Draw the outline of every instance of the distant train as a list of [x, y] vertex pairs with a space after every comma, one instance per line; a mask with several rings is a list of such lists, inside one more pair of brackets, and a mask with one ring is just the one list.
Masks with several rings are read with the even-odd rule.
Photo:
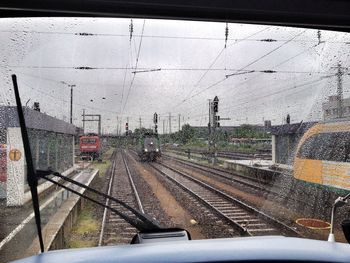
[[294, 177], [297, 179], [339, 189], [350, 190], [350, 121], [337, 121], [339, 122], [321, 123], [317, 124], [312, 127], [304, 134], [299, 143], [297, 149], [294, 164]]
[[89, 134], [80, 137], [80, 148], [81, 156], [84, 157], [89, 156], [87, 157], [92, 157], [93, 161], [94, 160], [100, 157], [101, 149], [101, 141], [99, 137], [95, 134]]
[[157, 135], [152, 133], [145, 133], [139, 138], [138, 154], [142, 162], [143, 161], [148, 161], [152, 162], [154, 161], [161, 156], [161, 152], [159, 139]]

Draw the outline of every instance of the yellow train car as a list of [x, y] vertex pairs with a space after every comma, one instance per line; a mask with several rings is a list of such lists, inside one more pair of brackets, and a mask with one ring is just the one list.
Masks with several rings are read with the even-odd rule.
[[350, 121], [336, 121], [338, 122], [320, 123], [315, 125], [308, 130], [303, 136], [298, 144], [294, 161], [294, 176], [296, 179], [329, 187], [345, 190], [350, 190]]

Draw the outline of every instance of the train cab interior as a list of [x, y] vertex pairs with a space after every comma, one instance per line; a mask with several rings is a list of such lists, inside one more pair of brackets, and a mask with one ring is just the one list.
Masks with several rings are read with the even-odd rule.
[[[329, 158], [329, 160], [315, 160], [320, 157], [314, 157], [315, 150], [310, 150], [308, 145], [302, 143], [309, 142], [309, 138], [316, 138], [311, 136], [323, 136], [323, 132], [333, 136], [336, 132], [344, 132], [343, 141], [349, 138], [344, 135], [350, 126], [347, 124], [343, 127], [331, 129], [327, 125], [317, 124], [303, 136], [297, 149], [304, 151], [298, 153], [294, 164], [294, 178], [304, 181], [300, 185], [307, 185], [305, 189], [309, 189], [309, 184], [323, 184], [322, 187], [337, 187], [337, 196], [340, 196], [334, 200], [325, 195], [321, 197], [333, 202], [330, 205], [332, 214], [329, 214], [329, 221], [331, 221], [331, 226], [321, 234], [328, 237], [328, 240], [317, 240], [307, 236], [312, 230], [305, 231], [306, 235], [300, 235], [294, 221], [291, 227], [284, 221], [272, 219], [272, 217], [265, 212], [261, 213], [260, 217], [270, 222], [269, 227], [265, 227], [264, 233], [254, 235], [262, 229], [254, 228], [254, 224], [259, 225], [261, 222], [258, 219], [246, 220], [244, 224], [238, 224], [239, 219], [230, 220], [234, 230], [238, 232], [240, 237], [237, 236], [230, 238], [197, 239], [190, 237], [193, 236], [190, 230], [176, 227], [163, 227], [151, 216], [145, 214], [143, 209], [135, 209], [117, 198], [119, 197], [111, 197], [109, 191], [107, 194], [102, 194], [94, 189], [83, 185], [83, 183], [77, 183], [77, 186], [88, 190], [108, 200], [115, 201], [117, 206], [113, 206], [101, 201], [100, 204], [116, 214], [140, 231], [133, 237], [131, 244], [47, 251], [14, 261], [19, 263], [39, 263], [39, 262], [350, 262], [350, 224], [348, 218], [341, 218], [342, 225], [338, 221], [337, 234], [342, 230], [342, 242], [334, 242], [333, 220], [341, 220], [336, 216], [337, 208], [348, 206], [350, 185], [348, 175], [342, 175], [340, 171], [345, 171], [349, 161], [349, 143], [344, 150], [348, 156], [344, 160], [337, 160]], [[16, 30], [16, 25], [11, 23], [16, 20], [50, 18], [71, 19], [92, 19], [94, 24], [94, 19], [106, 18], [111, 21], [114, 19], [139, 19], [139, 30], [137, 37], [141, 39], [140, 43], [136, 45], [135, 42], [132, 42], [132, 24], [124, 23], [128, 27], [126, 38], [131, 40], [128, 43], [134, 60], [136, 59], [136, 66], [140, 55], [145, 56], [147, 61], [151, 61], [157, 55], [140, 52], [143, 31], [145, 26], [145, 20], [159, 21], [165, 20], [170, 22], [165, 30], [166, 33], [176, 27], [176, 23], [180, 20], [183, 29], [193, 27], [193, 33], [205, 32], [205, 23], [220, 23], [228, 28], [227, 24], [245, 24], [251, 26], [281, 27], [282, 29], [276, 29], [275, 36], [277, 39], [281, 31], [284, 32], [284, 27], [295, 31], [301, 29], [300, 33], [292, 31], [291, 35], [293, 37], [275, 40], [271, 38], [254, 38], [252, 41], [268, 43], [277, 42], [277, 46], [266, 50], [267, 53], [258, 59], [266, 58], [271, 53], [281, 48], [278, 43], [285, 45], [293, 41], [307, 30], [322, 31], [324, 35], [319, 36], [319, 43], [312, 43], [315, 46], [320, 45], [324, 35], [329, 36], [324, 47], [322, 47], [320, 53], [325, 49], [332, 49], [329, 43], [341, 42], [341, 44], [348, 47], [350, 46], [347, 34], [350, 32], [350, 0], [218, 0], [218, 1], [202, 0], [202, 1], [188, 0], [88, 0], [89, 1], [61, 0], [61, 1], [33, 0], [33, 1], [3, 1], [0, 3], [0, 27], [2, 19], [9, 28], [8, 30]], [[180, 56], [176, 50], [177, 41], [180, 41], [181, 36], [172, 37], [166, 34], [161, 37], [170, 41], [168, 49], [173, 49], [172, 59], [175, 61], [168, 69], [160, 68], [162, 57], [157, 57], [155, 61], [160, 64], [153, 67], [130, 68], [130, 87], [132, 86], [136, 75], [139, 76], [143, 74], [158, 74], [163, 71], [174, 72], [184, 63], [188, 63], [188, 68], [180, 70], [195, 72], [194, 66], [196, 58], [185, 59], [179, 58], [177, 62], [177, 56]], [[23, 140], [25, 156], [27, 160], [34, 160], [35, 167], [35, 154], [30, 153], [29, 141], [21, 106], [27, 104], [24, 98], [21, 98], [21, 85], [27, 85], [28, 83], [20, 82], [21, 71], [24, 68], [14, 67], [9, 71], [12, 75], [12, 81], [18, 112], [19, 124], [17, 126], [20, 127]], [[255, 62], [253, 57], [252, 63], [238, 69], [226, 68], [212, 68], [211, 64], [210, 69], [199, 68], [198, 70], [203, 73], [206, 70], [207, 72], [224, 70], [225, 76], [223, 79], [206, 86], [205, 89], [208, 90], [233, 76], [241, 77], [241, 74], [286, 74], [290, 69], [281, 69], [270, 67], [251, 69], [249, 66]], [[178, 87], [181, 88], [180, 94], [174, 95], [173, 90], [177, 90], [166, 87], [166, 80], [162, 88], [168, 92], [168, 97], [156, 98], [156, 100], [165, 105], [173, 103], [173, 100], [178, 99], [180, 104], [192, 97], [198, 98], [194, 95], [201, 94], [202, 91], [198, 91], [198, 85], [191, 90], [180, 85], [186, 85], [180, 83], [184, 77], [178, 72]], [[100, 76], [96, 80], [95, 86], [89, 91], [81, 95], [87, 95], [89, 105], [83, 107], [93, 107], [92, 104], [99, 100], [102, 101], [99, 107], [103, 107], [107, 103], [106, 95], [102, 91], [99, 93], [99, 85], [97, 82], [112, 78], [112, 75]], [[52, 174], [73, 184], [76, 182], [55, 171], [50, 165], [48, 169], [34, 170], [32, 161], [27, 161], [28, 174], [33, 174], [52, 183], [58, 183], [52, 179]], [[176, 143], [162, 141], [162, 137], [158, 140], [158, 137], [155, 140], [154, 146], [152, 141], [152, 147], [157, 149], [147, 149], [143, 143], [139, 151], [145, 156], [145, 152], [154, 151], [157, 158], [152, 155], [152, 160], [166, 158], [160, 156], [163, 151], [163, 147], [173, 147], [172, 152], [178, 151]], [[40, 221], [36, 214], [40, 214], [39, 206], [34, 204], [38, 201], [37, 182], [33, 178], [28, 177], [29, 187], [33, 198], [33, 206], [37, 226], [31, 230], [41, 232]], [[99, 68], [95, 68], [87, 63], [86, 65], [75, 65], [68, 70], [95, 71], [104, 70], [107, 68], [115, 70], [116, 66], [111, 65], [104, 66], [97, 57], [94, 61]], [[303, 124], [303, 120], [297, 120], [299, 126], [294, 131], [292, 125], [284, 126], [283, 129], [289, 129], [281, 136], [281, 129], [273, 135], [273, 138], [284, 138], [290, 136], [292, 133], [298, 134], [300, 140], [302, 137], [299, 133]], [[124, 158], [130, 158], [134, 154], [131, 149], [128, 154], [125, 151], [135, 140], [137, 145], [140, 145], [137, 140], [131, 137], [130, 133], [126, 130], [125, 137], [127, 137], [128, 142], [123, 145], [124, 148], [118, 153], [113, 153], [113, 156], [119, 154], [124, 162]], [[185, 122], [184, 116], [176, 116], [173, 122], [177, 124], [179, 122], [178, 135], [182, 145], [189, 145], [188, 133], [180, 132], [180, 121]], [[212, 42], [219, 40], [224, 43], [224, 35], [221, 38], [204, 35], [197, 38], [211, 42], [201, 49], [203, 56], [210, 49]], [[146, 87], [144, 93], [128, 100], [136, 105], [138, 103], [146, 105], [144, 109], [154, 105], [143, 98], [148, 90]], [[143, 164], [149, 168], [152, 167], [161, 174], [168, 168], [169, 172], [182, 174], [179, 171], [179, 167], [157, 168], [157, 161], [151, 164], [143, 162]], [[235, 38], [231, 43], [239, 43], [245, 40], [237, 32], [239, 31], [239, 25], [236, 30], [226, 31], [226, 39]], [[245, 50], [239, 50], [237, 57], [233, 56], [226, 58], [225, 63], [236, 60], [240, 61], [240, 56], [248, 56], [251, 52], [254, 53], [254, 46]], [[166, 129], [166, 123], [171, 121], [170, 113], [165, 112], [160, 119], [158, 128], [161, 134]], [[102, 58], [104, 50], [103, 45], [107, 42], [102, 38], [110, 33], [101, 33], [101, 37], [95, 46]], [[244, 100], [238, 102], [232, 111], [234, 114], [240, 111], [247, 112], [246, 103]], [[335, 173], [343, 181], [332, 181], [333, 179], [327, 179], [322, 173], [325, 170]], [[293, 90], [298, 87], [297, 77], [290, 77], [289, 79], [281, 79], [281, 81], [290, 81], [292, 87], [289, 87], [289, 90]], [[94, 136], [99, 140], [98, 150], [95, 150], [94, 156], [103, 158], [103, 149], [100, 150], [100, 140], [102, 145], [102, 135]], [[81, 48], [86, 54], [81, 54], [79, 45], [75, 43], [71, 48], [81, 55], [84, 62], [84, 56], [88, 57], [88, 50]], [[317, 74], [323, 74], [317, 81], [322, 81], [329, 76], [321, 71], [322, 62], [317, 62], [320, 67], [314, 70]], [[149, 31], [143, 38], [154, 39], [158, 29], [161, 23], [156, 25], [154, 31]], [[139, 125], [141, 130], [141, 113], [135, 113], [134, 119], [136, 124], [134, 124], [135, 132]], [[293, 72], [304, 74], [304, 68], [296, 64], [292, 65]], [[185, 44], [184, 53], [189, 54], [196, 51], [190, 44]], [[190, 223], [186, 225], [194, 229], [199, 225], [195, 220], [187, 218]], [[304, 92], [314, 100], [319, 94], [313, 90]], [[299, 41], [303, 48], [311, 49], [306, 44], [311, 42], [311, 37], [306, 39], [305, 43], [303, 42], [305, 39]], [[89, 27], [85, 27], [86, 32], [80, 32], [82, 37], [89, 38], [89, 34], [93, 35], [94, 33], [89, 33]], [[258, 93], [263, 88], [257, 87], [248, 95], [248, 98], [254, 97], [254, 93]], [[308, 107], [297, 103], [295, 108], [308, 108], [311, 112], [316, 103]], [[210, 139], [197, 140], [207, 147], [208, 144], [210, 148], [211, 142]], [[234, 199], [229, 197], [227, 191], [223, 190], [219, 194], [223, 196], [228, 200]], [[62, 28], [60, 35], [69, 34], [70, 27]], [[82, 146], [86, 148], [80, 148], [90, 154], [92, 145]], [[327, 153], [325, 148], [319, 147], [318, 150], [323, 157]], [[199, 22], [204, 23], [203, 27], [197, 27], [196, 24], [186, 25], [186, 23]], [[316, 52], [311, 55], [320, 60], [323, 58], [323, 55]], [[220, 228], [213, 225], [207, 227], [211, 227], [213, 232], [220, 232]], [[343, 69], [344, 78], [350, 75], [347, 67]], [[191, 34], [183, 37], [186, 41], [193, 41]], [[276, 91], [271, 89], [271, 95], [282, 93], [284, 90]], [[214, 188], [207, 183], [200, 183], [201, 187]], [[342, 34], [341, 37], [332, 40], [332, 34]], [[205, 122], [210, 120], [201, 120], [204, 130], [208, 130]], [[313, 201], [307, 199], [307, 195], [304, 193], [304, 204]], [[264, 160], [259, 157], [259, 163], [255, 167], [261, 167]], [[85, 197], [75, 187], [73, 193]], [[74, 61], [75, 54], [67, 58], [68, 62]], [[249, 212], [258, 213], [254, 207], [249, 207]], [[183, 160], [190, 156], [190, 150], [184, 154]], [[53, 55], [52, 61], [59, 60], [59, 55]], [[39, 40], [45, 33], [36, 32]], [[281, 214], [288, 205], [282, 203]], [[41, 54], [36, 54], [34, 50], [34, 56], [42, 60]], [[294, 99], [293, 93], [285, 97], [292, 100]], [[295, 56], [292, 49], [287, 52], [292, 57]], [[207, 100], [204, 101], [205, 106], [203, 111], [207, 112]], [[58, 70], [70, 67], [62, 64]], [[334, 141], [331, 141], [327, 147], [334, 147]], [[284, 110], [275, 107], [274, 113]], [[287, 187], [283, 191], [288, 195], [290, 190]], [[107, 112], [114, 105], [113, 102], [106, 109]], [[157, 49], [162, 50], [162, 44], [157, 44]], [[50, 153], [43, 153], [48, 160]], [[227, 94], [222, 94], [221, 98], [231, 96]], [[67, 158], [62, 161], [69, 162], [72, 157]], [[214, 62], [218, 59], [213, 56], [210, 57]], [[222, 55], [226, 52], [222, 44]], [[28, 133], [30, 134], [31, 123], [28, 126]], [[125, 92], [126, 101], [130, 94]], [[336, 150], [333, 152], [336, 156], [340, 152]], [[191, 179], [191, 182], [198, 182], [198, 179]], [[153, 48], [152, 43], [148, 43], [148, 47]], [[344, 79], [344, 87], [349, 83]], [[288, 146], [282, 145], [280, 148], [286, 149]], [[349, 62], [348, 58], [343, 61], [345, 64]], [[49, 96], [53, 96], [55, 93], [50, 91]], [[117, 49], [122, 47], [116, 42]], [[214, 122], [220, 120], [220, 116], [214, 120]], [[218, 220], [219, 227], [222, 224], [221, 220]], [[124, 70], [125, 65], [117, 70]], [[132, 126], [127, 118], [127, 125]], [[246, 123], [248, 119], [242, 120], [242, 123]], [[338, 56], [349, 56], [340, 52], [342, 54]], [[272, 143], [275, 143], [277, 139], [272, 139]], [[209, 216], [205, 212], [201, 216]], [[319, 103], [317, 105], [322, 108], [322, 103]], [[283, 123], [289, 124], [289, 121], [286, 120]], [[192, 150], [192, 155], [195, 155], [195, 150]], [[209, 201], [203, 201], [196, 206]], [[268, 202], [261, 206], [265, 208]], [[292, 178], [293, 172], [288, 173]], [[19, 72], [17, 78], [15, 75], [17, 71]], [[278, 56], [273, 60], [274, 63], [278, 58]], [[266, 140], [266, 138], [260, 138], [259, 140]], [[253, 30], [247, 29], [252, 34]], [[155, 192], [163, 189], [160, 187]], [[265, 28], [259, 28], [259, 30], [265, 30]], [[80, 72], [73, 76], [79, 76]], [[169, 202], [170, 198], [163, 202]], [[315, 210], [323, 208], [315, 207]], [[70, 140], [69, 143], [62, 143], [62, 144], [71, 144]], [[27, 30], [24, 26], [23, 32]], [[94, 95], [90, 97], [89, 92]], [[265, 96], [264, 93], [259, 100]], [[259, 121], [264, 120], [264, 118], [260, 118]], [[88, 87], [88, 84], [81, 82]], [[35, 85], [32, 92], [35, 92]], [[118, 93], [115, 98], [121, 95]], [[44, 250], [41, 243], [41, 250]], [[186, 49], [186, 45], [188, 45], [189, 49]], [[6, 61], [2, 63], [12, 63]], [[255, 104], [251, 108], [257, 107]], [[147, 178], [152, 178], [150, 174]], [[34, 66], [33, 68], [44, 65]], [[169, 124], [170, 133], [172, 132]], [[215, 24], [213, 30], [216, 30]], [[307, 59], [304, 62], [307, 65]], [[215, 108], [209, 108], [209, 111]], [[182, 181], [182, 184], [185, 184], [185, 181]], [[349, 215], [349, 212], [343, 214]], [[188, 97], [184, 97], [185, 93]], [[236, 138], [237, 142], [240, 138]], [[276, 173], [280, 170], [276, 169]], [[100, 214], [101, 219], [103, 213]], [[40, 242], [40, 234], [39, 234], [39, 242]], [[276, 100], [275, 103], [280, 103]], [[278, 228], [280, 231], [275, 231]]]

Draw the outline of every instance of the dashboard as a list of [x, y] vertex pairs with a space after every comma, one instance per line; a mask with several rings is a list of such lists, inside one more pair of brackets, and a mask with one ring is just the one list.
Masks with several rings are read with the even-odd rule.
[[17, 263], [35, 263], [50, 262], [55, 263], [70, 262], [72, 263], [85, 262], [108, 263], [113, 262], [137, 262], [141, 263], [156, 262], [271, 262], [269, 261], [288, 262], [350, 262], [350, 244], [337, 243], [307, 239], [276, 236], [265, 236], [263, 237], [253, 237], [222, 239], [179, 241], [156, 243], [115, 246], [78, 249], [61, 250], [43, 253], [39, 255], [15, 261]]

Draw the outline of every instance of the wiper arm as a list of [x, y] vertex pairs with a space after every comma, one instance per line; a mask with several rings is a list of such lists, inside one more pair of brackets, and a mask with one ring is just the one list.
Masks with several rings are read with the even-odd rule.
[[31, 151], [30, 144], [26, 127], [23, 111], [18, 88], [16, 75], [11, 75], [14, 88], [16, 102], [20, 126], [25, 155], [27, 167], [27, 181], [30, 188], [32, 199], [33, 207], [37, 229], [41, 252], [44, 252], [44, 247], [41, 227], [40, 208], [37, 188], [38, 182], [33, 164], [32, 156]]
[[[127, 222], [142, 232], [147, 232], [152, 231], [156, 232], [163, 229], [159, 224], [159, 223], [149, 217], [145, 214], [135, 209], [128, 205], [124, 202], [116, 198], [101, 192], [95, 189], [85, 185], [72, 179], [57, 172], [50, 170], [37, 170], [36, 175], [41, 178], [45, 179], [53, 183], [86, 199], [102, 206], [110, 210], [115, 213]], [[110, 206], [96, 200], [81, 193], [54, 180], [49, 177], [47, 176], [53, 175], [73, 184], [86, 189], [105, 198], [107, 198], [119, 204], [134, 214], [138, 218], [136, 219], [131, 217], [115, 209]]]
[[[37, 229], [41, 252], [44, 252], [44, 246], [42, 234], [39, 199], [37, 190], [38, 182], [38, 177], [43, 178], [59, 186], [93, 202], [109, 209], [118, 215], [130, 224], [142, 232], [158, 231], [163, 230], [159, 223], [121, 201], [117, 199], [78, 182], [60, 174], [49, 170], [45, 171], [35, 170], [34, 167], [28, 134], [24, 117], [23, 110], [19, 93], [16, 74], [13, 74], [12, 77], [18, 114], [26, 161], [27, 171], [27, 181], [30, 188]], [[52, 179], [47, 176], [52, 174], [74, 184], [84, 188], [111, 200], [121, 205], [133, 213], [137, 218], [137, 220], [111, 207], [91, 198]]]

